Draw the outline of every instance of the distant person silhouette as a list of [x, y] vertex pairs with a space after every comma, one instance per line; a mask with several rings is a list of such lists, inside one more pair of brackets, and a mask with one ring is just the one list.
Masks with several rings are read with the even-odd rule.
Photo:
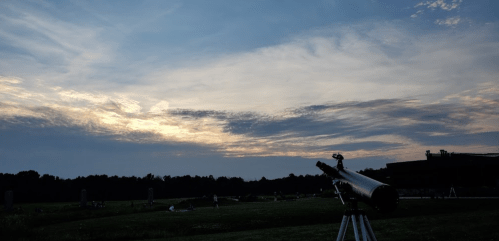
[[214, 195], [213, 198], [214, 209], [216, 206], [216, 208], [220, 208], [218, 206], [218, 200], [217, 195]]

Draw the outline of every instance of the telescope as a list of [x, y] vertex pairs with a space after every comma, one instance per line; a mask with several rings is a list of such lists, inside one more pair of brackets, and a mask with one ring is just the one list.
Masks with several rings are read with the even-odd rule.
[[[397, 191], [392, 187], [388, 185], [372, 179], [356, 172], [349, 170], [343, 166], [343, 156], [338, 153], [331, 156], [338, 161], [336, 167], [332, 167], [319, 161], [317, 162], [316, 166], [333, 179], [333, 184], [343, 204], [346, 204], [338, 187], [339, 185], [343, 190], [343, 195], [348, 203], [348, 208], [344, 213], [336, 241], [344, 241], [349, 221], [351, 220], [356, 241], [360, 241], [361, 236], [363, 241], [377, 241], [369, 221], [365, 212], [358, 209], [357, 202], [362, 201], [380, 212], [389, 212], [395, 210], [398, 204], [399, 198]], [[359, 233], [357, 226], [358, 219], [361, 233]]]
[[349, 202], [351, 198], [362, 201], [380, 212], [390, 212], [396, 209], [399, 201], [399, 196], [397, 191], [392, 187], [388, 185], [370, 178], [348, 169], [343, 166], [343, 156], [340, 154], [334, 154], [333, 157], [338, 161], [336, 167], [332, 167], [319, 161], [317, 162], [316, 166], [333, 179], [333, 183], [343, 203], [345, 203], [338, 189], [338, 185], [344, 190], [344, 194], [348, 199]]

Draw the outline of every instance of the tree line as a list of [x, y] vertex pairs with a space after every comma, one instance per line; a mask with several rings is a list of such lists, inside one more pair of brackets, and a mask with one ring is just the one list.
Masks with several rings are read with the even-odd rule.
[[35, 171], [22, 171], [16, 174], [0, 173], [0, 190], [2, 194], [9, 190], [14, 191], [14, 199], [15, 203], [26, 202], [79, 202], [81, 189], [86, 189], [88, 201], [137, 200], [147, 200], [147, 190], [153, 187], [155, 199], [190, 197], [196, 197], [209, 196], [215, 194], [219, 196], [273, 195], [275, 191], [279, 194], [288, 195], [320, 193], [321, 190], [333, 189], [330, 178], [324, 175], [298, 175], [290, 174], [286, 177], [269, 180], [263, 177], [259, 180], [246, 181], [239, 177], [227, 177], [223, 176], [216, 178], [212, 176], [192, 176], [188, 175], [172, 177], [168, 175], [160, 176], [149, 174], [143, 177], [125, 176], [90, 175], [86, 177], [79, 177], [72, 179], [65, 179], [47, 174], [41, 175]]

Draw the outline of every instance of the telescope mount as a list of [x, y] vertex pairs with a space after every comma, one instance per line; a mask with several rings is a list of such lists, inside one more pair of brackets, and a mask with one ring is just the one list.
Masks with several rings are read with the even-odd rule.
[[[348, 193], [352, 189], [348, 184], [344, 185], [341, 181], [333, 178], [332, 182], [342, 203], [347, 206], [347, 208], [344, 213], [336, 241], [344, 241], [349, 222], [351, 219], [354, 232], [355, 240], [360, 241], [359, 230], [358, 232], [357, 221], [358, 218], [361, 231], [363, 241], [377, 241], [366, 214], [365, 215], [365, 211], [358, 209], [358, 200], [354, 197]], [[337, 154], [333, 154], [333, 158], [338, 161], [337, 166], [338, 169], [343, 169], [343, 162], [342, 164], [343, 156], [339, 153]], [[338, 187], [339, 186], [343, 186], [344, 193], [345, 199], [343, 197]]]

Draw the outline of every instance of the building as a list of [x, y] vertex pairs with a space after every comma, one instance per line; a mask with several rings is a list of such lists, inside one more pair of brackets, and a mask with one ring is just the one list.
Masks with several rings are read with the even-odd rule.
[[472, 153], [450, 153], [441, 149], [439, 153], [432, 153], [428, 150], [426, 153], [426, 160], [391, 163], [387, 163], [387, 170], [390, 176], [391, 184], [398, 188], [445, 188], [453, 186], [468, 187], [499, 187], [499, 153], [478, 154]]

